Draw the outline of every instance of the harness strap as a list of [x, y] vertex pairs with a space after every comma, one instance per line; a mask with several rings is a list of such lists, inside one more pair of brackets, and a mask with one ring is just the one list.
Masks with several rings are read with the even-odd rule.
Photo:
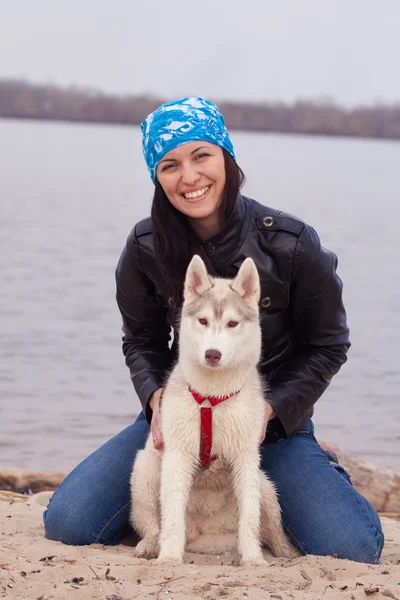
[[238, 394], [240, 392], [234, 392], [228, 395], [220, 397], [204, 396], [199, 393], [188, 386], [189, 390], [196, 401], [200, 405], [207, 400], [211, 403], [211, 407], [204, 407], [200, 406], [200, 422], [201, 426], [200, 435], [200, 460], [203, 467], [208, 468], [211, 461], [217, 459], [216, 455], [211, 456], [212, 442], [212, 413], [213, 407], [230, 398]]
[[200, 455], [201, 464], [207, 468], [211, 461], [216, 459], [216, 456], [211, 456], [212, 440], [212, 407], [200, 407], [201, 425]]

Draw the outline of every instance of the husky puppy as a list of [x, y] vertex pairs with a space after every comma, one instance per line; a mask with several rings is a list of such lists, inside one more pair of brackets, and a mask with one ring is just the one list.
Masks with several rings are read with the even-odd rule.
[[163, 396], [161, 410], [161, 428], [164, 441], [164, 451], [155, 450], [150, 435], [144, 449], [138, 453], [131, 478], [131, 522], [142, 539], [136, 547], [136, 556], [151, 558], [158, 555], [159, 561], [169, 564], [182, 563], [184, 551], [215, 554], [237, 549], [243, 565], [265, 564], [260, 543], [266, 544], [276, 556], [294, 557], [295, 552], [285, 536], [281, 522], [281, 513], [274, 487], [259, 467], [259, 446], [264, 427], [265, 392], [257, 370], [261, 348], [261, 336], [258, 305], [260, 294], [259, 276], [253, 260], [248, 257], [242, 264], [235, 279], [211, 278], [200, 256], [194, 256], [187, 270], [180, 330], [179, 359], [169, 378]]

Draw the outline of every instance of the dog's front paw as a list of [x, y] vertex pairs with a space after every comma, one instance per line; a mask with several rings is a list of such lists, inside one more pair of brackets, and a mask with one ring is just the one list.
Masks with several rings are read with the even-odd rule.
[[256, 548], [251, 552], [246, 552], [241, 554], [241, 559], [240, 564], [243, 566], [249, 566], [253, 567], [258, 566], [266, 566], [267, 564], [263, 556], [263, 554], [260, 548]]
[[168, 566], [174, 566], [179, 565], [183, 563], [183, 555], [179, 554], [180, 553], [165, 550], [161, 550], [157, 560], [157, 562], [163, 565]]
[[250, 567], [265, 566], [268, 564], [263, 557], [253, 557], [255, 558], [251, 558], [241, 559], [240, 564], [242, 566]]
[[180, 565], [184, 562], [182, 557], [165, 557], [159, 556], [156, 562], [160, 564], [160, 565], [167, 566], [171, 567]]
[[152, 537], [153, 538], [145, 538], [140, 541], [135, 548], [134, 552], [136, 557], [139, 558], [153, 559], [157, 557], [159, 551], [158, 540]]

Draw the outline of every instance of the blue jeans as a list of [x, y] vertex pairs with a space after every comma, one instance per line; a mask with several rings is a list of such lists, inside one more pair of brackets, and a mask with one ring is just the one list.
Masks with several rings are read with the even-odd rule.
[[[338, 465], [331, 463], [315, 439], [311, 420], [304, 430], [288, 439], [261, 446], [262, 468], [275, 483], [279, 494], [284, 526], [290, 540], [304, 554], [329, 555], [336, 553], [342, 558], [369, 563], [378, 563], [383, 546], [384, 539], [379, 518], [372, 505], [355, 490], [346, 471]], [[132, 466], [137, 451], [143, 448], [150, 428], [142, 412], [135, 422], [98, 449], [73, 470], [55, 492], [44, 515], [46, 538], [70, 544], [79, 545], [95, 543], [114, 544], [129, 532], [130, 496], [129, 484]]]

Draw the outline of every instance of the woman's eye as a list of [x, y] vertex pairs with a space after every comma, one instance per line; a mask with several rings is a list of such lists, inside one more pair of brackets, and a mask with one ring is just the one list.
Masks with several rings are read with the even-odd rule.
[[162, 172], [166, 172], [167, 170], [171, 170], [170, 169], [175, 167], [177, 165], [173, 164], [169, 164], [164, 166], [163, 165]]
[[228, 322], [228, 326], [229, 328], [233, 328], [237, 326], [239, 322], [235, 321], [232, 320]]
[[204, 325], [205, 327], [208, 323], [207, 319], [203, 318], [200, 318], [199, 320], [200, 324]]
[[201, 158], [207, 157], [210, 156], [208, 153], [200, 153], [202, 154], [198, 154], [196, 157], [196, 159]]

